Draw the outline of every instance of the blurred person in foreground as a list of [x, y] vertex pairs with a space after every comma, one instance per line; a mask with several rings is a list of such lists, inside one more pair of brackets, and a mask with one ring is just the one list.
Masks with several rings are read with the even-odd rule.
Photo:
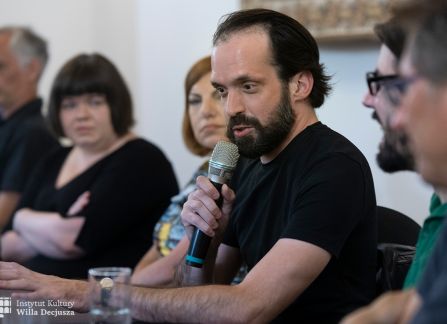
[[[447, 138], [445, 134], [445, 125], [447, 121], [447, 40], [444, 35], [447, 28], [447, 5], [444, 1], [432, 0], [424, 2], [413, 1], [397, 10], [397, 17], [411, 26], [409, 39], [400, 64], [400, 75], [396, 80], [386, 85], [389, 97], [399, 106], [391, 122], [392, 127], [405, 132], [409, 139], [409, 145], [414, 155], [416, 168], [424, 179], [436, 187], [447, 187]], [[415, 289], [386, 293], [369, 306], [353, 313], [343, 320], [343, 324], [364, 323], [443, 323], [447, 321], [446, 303], [447, 297], [447, 265], [445, 255], [447, 244], [447, 226], [444, 225], [441, 229], [436, 243], [425, 270]]]
[[[379, 147], [379, 151], [377, 155], [377, 162], [384, 172], [415, 171], [414, 159], [409, 147], [407, 135], [403, 132], [392, 128], [391, 123], [393, 116], [397, 109], [397, 104], [390, 95], [388, 85], [398, 80], [398, 66], [405, 43], [407, 31], [396, 19], [391, 19], [385, 23], [376, 25], [375, 32], [382, 43], [379, 54], [376, 71], [367, 73], [368, 91], [362, 103], [367, 107], [374, 109], [373, 117], [382, 127], [384, 135]], [[437, 238], [447, 212], [447, 195], [442, 189], [438, 188], [431, 198], [430, 214], [425, 220], [416, 245], [416, 253], [405, 279], [403, 288], [411, 288], [416, 284], [424, 270]]]
[[48, 59], [47, 45], [45, 40], [28, 28], [16, 26], [0, 27], [0, 231], [7, 224], [20, 199], [22, 192], [34, 166], [43, 155], [58, 146], [58, 142], [46, 125], [42, 113], [42, 100], [38, 96], [38, 83], [42, 75]]
[[[231, 187], [224, 185], [220, 194], [203, 175], [197, 178], [198, 189], [189, 195], [182, 212], [182, 221], [189, 237], [194, 225], [213, 238], [204, 266], [200, 269], [184, 265], [179, 272], [178, 285], [195, 285], [190, 287], [160, 289], [131, 287], [131, 307], [134, 318], [155, 322], [187, 321], [192, 322], [291, 322], [336, 323], [347, 313], [369, 302], [375, 294], [376, 225], [374, 189], [370, 170], [365, 158], [351, 142], [318, 121], [314, 109], [321, 106], [330, 89], [315, 40], [303, 26], [288, 16], [270, 10], [255, 9], [229, 14], [219, 25], [213, 44], [211, 81], [220, 94], [228, 121], [228, 135], [244, 156], [233, 176]], [[250, 271], [239, 285], [229, 285], [243, 261]], [[75, 303], [75, 309], [87, 311], [86, 302]], [[221, 210], [214, 203], [221, 193], [224, 200]]]
[[81, 54], [71, 59], [61, 69], [54, 80], [49, 101], [49, 119], [56, 134], [69, 139], [74, 145], [57, 149], [44, 158], [36, 168], [25, 190], [11, 222], [12, 229], [4, 233], [1, 238], [2, 260], [19, 262], [34, 271], [71, 278], [85, 278], [89, 268], [112, 265], [134, 267], [138, 261], [152, 243], [150, 232], [169, 203], [171, 196], [177, 193], [177, 184], [171, 165], [162, 152], [154, 145], [136, 136], [130, 129], [133, 123], [132, 102], [127, 86], [115, 66], [106, 58], [98, 54]]

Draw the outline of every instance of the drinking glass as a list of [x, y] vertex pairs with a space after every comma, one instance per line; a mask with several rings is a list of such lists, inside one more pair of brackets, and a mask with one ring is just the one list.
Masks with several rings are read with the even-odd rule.
[[101, 268], [91, 268], [88, 272], [89, 276], [90, 294], [90, 313], [93, 323], [116, 323], [131, 324], [131, 319], [130, 310], [129, 285], [131, 272], [131, 268], [119, 267], [103, 267]]

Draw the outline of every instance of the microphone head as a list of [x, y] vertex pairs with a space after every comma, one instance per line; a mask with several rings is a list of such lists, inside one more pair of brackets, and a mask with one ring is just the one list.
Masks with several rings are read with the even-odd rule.
[[222, 184], [228, 182], [231, 178], [233, 170], [235, 169], [240, 155], [239, 154], [238, 149], [236, 145], [230, 142], [224, 141], [219, 141], [216, 145], [212, 153], [211, 157], [209, 161], [209, 178], [214, 181]]

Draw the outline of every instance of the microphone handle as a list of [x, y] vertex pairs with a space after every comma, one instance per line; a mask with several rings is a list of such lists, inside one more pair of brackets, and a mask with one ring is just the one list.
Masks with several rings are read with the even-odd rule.
[[[192, 236], [188, 251], [186, 257], [186, 264], [194, 267], [201, 268], [204, 264], [210, 243], [212, 238], [201, 231], [197, 228], [195, 228]], [[221, 194], [216, 201], [217, 207], [221, 208], [223, 202], [223, 198]], [[211, 181], [215, 188], [221, 193], [221, 192], [222, 184]]]

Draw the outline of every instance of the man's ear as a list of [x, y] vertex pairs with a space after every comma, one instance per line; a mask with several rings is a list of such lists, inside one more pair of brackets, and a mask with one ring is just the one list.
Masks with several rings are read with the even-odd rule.
[[307, 100], [313, 88], [314, 81], [312, 74], [308, 71], [302, 71], [293, 76], [289, 82], [289, 89], [292, 102]]
[[25, 68], [27, 73], [27, 77], [29, 81], [37, 83], [38, 80], [42, 71], [42, 65], [40, 61], [36, 59], [32, 59], [27, 65]]

